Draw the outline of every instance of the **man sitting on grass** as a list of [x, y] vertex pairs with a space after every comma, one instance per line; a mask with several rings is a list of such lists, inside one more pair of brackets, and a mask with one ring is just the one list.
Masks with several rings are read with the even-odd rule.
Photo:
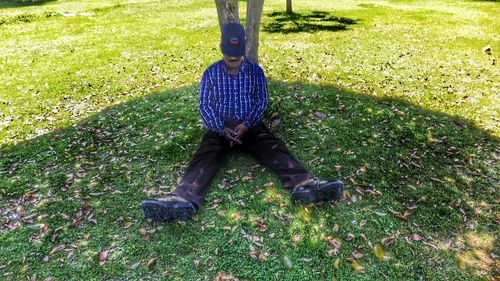
[[273, 135], [261, 121], [267, 108], [268, 98], [266, 79], [261, 68], [243, 57], [245, 50], [245, 32], [242, 25], [235, 23], [227, 23], [222, 28], [221, 48], [223, 59], [213, 64], [205, 71], [201, 80], [199, 103], [199, 111], [207, 130], [200, 146], [194, 155], [183, 178], [175, 190], [164, 198], [144, 200], [141, 205], [146, 218], [156, 221], [168, 221], [178, 219], [185, 221], [195, 215], [198, 209], [203, 203], [211, 182], [224, 161], [226, 154], [232, 150], [239, 149], [249, 153], [276, 173], [279, 177], [284, 187], [292, 191], [292, 200], [307, 204], [318, 202], [337, 200], [343, 198], [343, 182], [339, 180], [321, 182], [305, 169], [297, 159], [289, 152], [284, 143]]

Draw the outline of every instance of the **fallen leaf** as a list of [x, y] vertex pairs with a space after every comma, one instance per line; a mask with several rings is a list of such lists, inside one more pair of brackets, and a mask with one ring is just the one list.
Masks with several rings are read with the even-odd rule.
[[312, 261], [312, 257], [305, 257], [301, 258], [302, 261], [307, 262], [308, 262], [308, 263]]
[[482, 48], [482, 52], [486, 54], [491, 55], [491, 53], [492, 49], [490, 45], [488, 45]]
[[373, 249], [375, 254], [379, 261], [383, 261], [385, 256], [384, 250], [383, 249], [381, 245], [377, 244], [376, 244]]
[[267, 230], [267, 225], [265, 224], [260, 224], [257, 226], [257, 230], [263, 232]]
[[297, 234], [293, 236], [292, 241], [295, 242], [299, 242], [301, 240], [301, 236]]
[[333, 247], [332, 249], [328, 251], [328, 256], [330, 256], [337, 255], [339, 252], [341, 244], [341, 240], [337, 238], [327, 237], [326, 238], [327, 242]]
[[61, 213], [60, 215], [62, 219], [67, 221], [71, 219], [70, 216], [66, 215], [68, 214]]
[[288, 269], [292, 268], [292, 263], [288, 257], [287, 256], [283, 256], [283, 260], [284, 266]]
[[385, 238], [382, 239], [381, 242], [383, 245], [388, 246], [392, 245], [394, 242], [396, 238], [397, 237], [392, 236], [391, 237]]
[[444, 249], [449, 249], [453, 243], [453, 240], [451, 239], [446, 239], [443, 244], [444, 245]]
[[[224, 189], [232, 187], [232, 185], [231, 181], [227, 179], [223, 179], [219, 185], [218, 183], [218, 187], [222, 189]], [[230, 172], [229, 170], [228, 173]]]
[[249, 182], [253, 180], [254, 180], [255, 177], [251, 174], [248, 174], [242, 177], [242, 179], [243, 182]]
[[364, 191], [367, 192], [374, 196], [378, 196], [382, 195], [382, 192], [381, 192], [377, 190], [371, 190], [368, 189]]
[[107, 258], [108, 254], [110, 250], [111, 249], [105, 249], [98, 253], [98, 259], [100, 263], [104, 263]]
[[360, 259], [365, 255], [359, 252], [355, 251], [353, 252], [352, 253], [353, 257], [356, 259]]
[[348, 233], [345, 239], [346, 241], [350, 241], [354, 239], [355, 237], [352, 233]]
[[336, 233], [339, 232], [340, 228], [338, 224], [335, 224], [332, 230], [334, 230], [332, 231]]
[[264, 192], [264, 189], [260, 188], [261, 189], [257, 189], [255, 193], [256, 194], [260, 194]]
[[272, 120], [271, 124], [271, 128], [273, 128], [279, 125], [281, 120], [279, 119], [281, 118], [276, 118]]
[[398, 212], [394, 212], [393, 215], [397, 218], [402, 220], [406, 220], [405, 221], [409, 219], [407, 217], [403, 215]]
[[457, 255], [456, 257], [457, 259], [458, 267], [463, 270], [465, 270], [467, 266], [467, 265], [465, 261], [461, 256]]
[[334, 267], [337, 269], [339, 269], [340, 265], [340, 258], [337, 258], [334, 263]]
[[414, 233], [411, 235], [411, 239], [415, 241], [419, 241], [423, 240], [423, 238], [420, 234], [416, 233]]
[[223, 199], [216, 199], [211, 203], [211, 207], [207, 209], [214, 209], [218, 207], [222, 202], [223, 204]]
[[315, 112], [316, 117], [321, 118], [319, 119], [323, 119], [326, 118], [326, 114], [322, 112]]
[[240, 221], [242, 218], [242, 216], [240, 212], [235, 212], [231, 214], [231, 218], [235, 220]]
[[256, 248], [254, 248], [254, 247], [250, 245], [251, 246], [250, 249], [249, 256], [253, 259], [258, 259], [259, 254], [261, 253], [260, 249]]
[[137, 262], [130, 266], [132, 267], [129, 267], [133, 270], [135, 270], [140, 266], [141, 262], [139, 261]]
[[353, 261], [350, 261], [353, 268], [358, 272], [364, 272], [364, 270], [365, 268], [359, 264], [356, 260], [351, 260]]
[[157, 259], [155, 258], [153, 258], [149, 260], [146, 266], [146, 267], [150, 268], [149, 267], [154, 265], [155, 264], [156, 264]]
[[402, 111], [397, 110], [399, 109], [394, 109], [393, 111], [397, 116], [401, 116], [400, 117], [405, 115], [406, 114]]
[[379, 216], [386, 216], [387, 214], [382, 212], [376, 211], [373, 212]]
[[426, 196], [423, 196], [419, 198], [416, 202], [417, 203], [419, 203], [426, 202], [427, 198]]
[[418, 207], [409, 207], [411, 208], [407, 208], [407, 211], [406, 209], [403, 215], [405, 217], [407, 217], [414, 214], [415, 212], [416, 214], [417, 208]]
[[37, 231], [41, 230], [47, 225], [43, 224], [32, 224], [25, 226], [29, 229]]
[[199, 256], [197, 256], [194, 260], [193, 265], [194, 263], [195, 268], [198, 268], [201, 260]]
[[97, 224], [97, 220], [94, 215], [92, 215], [88, 217], [87, 220], [95, 224]]
[[357, 175], [359, 175], [363, 174], [367, 172], [367, 168], [365, 166], [361, 166], [356, 172]]
[[50, 255], [51, 255], [60, 251], [66, 248], [66, 245], [62, 244], [57, 246], [56, 246], [53, 248], [52, 249], [49, 254]]
[[267, 258], [268, 255], [270, 255], [266, 252], [262, 252], [258, 255], [258, 259], [260, 262], [264, 262]]
[[239, 279], [231, 274], [232, 273], [227, 273], [223, 271], [220, 271], [217, 275], [214, 280], [217, 281], [223, 281], [227, 280], [238, 281]]

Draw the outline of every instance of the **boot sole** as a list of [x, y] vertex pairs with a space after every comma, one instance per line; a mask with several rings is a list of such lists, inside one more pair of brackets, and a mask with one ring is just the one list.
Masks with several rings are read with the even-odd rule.
[[146, 218], [158, 222], [166, 222], [170, 221], [175, 220], [187, 221], [195, 215], [196, 210], [191, 202], [185, 202], [181, 201], [173, 202], [168, 202], [156, 200], [145, 200], [141, 203], [141, 207]]
[[318, 187], [319, 186], [312, 186], [308, 188], [300, 189], [292, 192], [292, 201], [299, 201], [303, 204], [307, 205], [307, 204], [323, 202], [330, 201], [337, 201], [343, 199], [344, 195], [344, 183], [339, 180], [334, 180], [322, 184]]

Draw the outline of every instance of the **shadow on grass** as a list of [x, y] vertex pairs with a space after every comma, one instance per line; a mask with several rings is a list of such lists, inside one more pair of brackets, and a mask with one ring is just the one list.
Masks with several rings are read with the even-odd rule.
[[310, 32], [325, 31], [342, 31], [347, 29], [349, 25], [353, 25], [357, 22], [353, 19], [335, 16], [330, 13], [322, 11], [313, 11], [309, 12], [287, 14], [286, 12], [273, 12], [267, 15], [271, 21], [263, 25], [263, 30], [267, 32], [274, 33], [278, 32], [283, 33]]
[[0, 9], [5, 8], [16, 8], [30, 6], [40, 6], [50, 2], [54, 2], [58, 0], [11, 0], [7, 1], [3, 0], [4, 1], [0, 1]]
[[[56, 279], [74, 276], [119, 278], [162, 277], [166, 268], [171, 277], [213, 278], [220, 271], [232, 272], [242, 278], [301, 280], [316, 275], [320, 280], [352, 276], [353, 272], [350, 264], [331, 271], [332, 258], [326, 254], [332, 249], [328, 236], [344, 237], [351, 232], [357, 238], [351, 242], [344, 242], [339, 257], [342, 261], [354, 251], [365, 252], [366, 280], [375, 280], [382, 275], [395, 280], [436, 279], [470, 279], [472, 273], [458, 269], [454, 256], [465, 238], [471, 236], [490, 241], [496, 230], [495, 215], [498, 211], [495, 183], [499, 169], [493, 158], [498, 140], [463, 120], [417, 107], [404, 101], [371, 97], [330, 86], [270, 81], [271, 102], [266, 122], [275, 125], [272, 130], [288, 144], [292, 152], [314, 173], [322, 178], [343, 178], [346, 182], [349, 195], [358, 199], [336, 204], [324, 204], [306, 208], [289, 203], [289, 194], [279, 188], [278, 180], [246, 156], [235, 154], [218, 176], [197, 219], [185, 225], [171, 224], [151, 226], [144, 220], [138, 204], [147, 197], [164, 195], [178, 180], [199, 143], [204, 131], [196, 110], [198, 85], [153, 94], [106, 109], [68, 128], [63, 128], [28, 141], [0, 148], [0, 193], [2, 197], [0, 236], [3, 252], [0, 261], [4, 273], [14, 272], [17, 277], [35, 273], [42, 279], [49, 273]], [[377, 262], [370, 247], [365, 248], [361, 235], [375, 244], [383, 238], [394, 237], [394, 244], [384, 249], [393, 259], [387, 262]], [[98, 266], [97, 252], [107, 248], [113, 249], [105, 266]], [[397, 219], [391, 212], [403, 213], [416, 207], [417, 212], [403, 220]], [[476, 269], [484, 263], [474, 252], [467, 262]], [[49, 228], [32, 231], [25, 226], [43, 222]], [[482, 254], [492, 251], [488, 243], [472, 248]], [[282, 255], [293, 261], [293, 267], [287, 270], [282, 266]], [[413, 233], [419, 233], [430, 247], [410, 238]], [[445, 249], [437, 246], [446, 239], [454, 242]], [[231, 186], [216, 187], [223, 179], [229, 179]], [[440, 269], [436, 271], [429, 270], [430, 258]], [[67, 245], [65, 251], [53, 252], [56, 245]], [[246, 181], [242, 178], [249, 173], [257, 177]], [[341, 227], [339, 232], [330, 231], [336, 223]], [[276, 188], [267, 183], [274, 181]]]

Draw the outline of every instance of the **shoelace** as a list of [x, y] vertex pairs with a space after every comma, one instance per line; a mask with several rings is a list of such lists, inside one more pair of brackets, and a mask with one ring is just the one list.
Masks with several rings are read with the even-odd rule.
[[319, 177], [314, 177], [314, 181], [315, 180], [317, 184], [317, 188], [319, 188], [320, 184], [320, 180]]

